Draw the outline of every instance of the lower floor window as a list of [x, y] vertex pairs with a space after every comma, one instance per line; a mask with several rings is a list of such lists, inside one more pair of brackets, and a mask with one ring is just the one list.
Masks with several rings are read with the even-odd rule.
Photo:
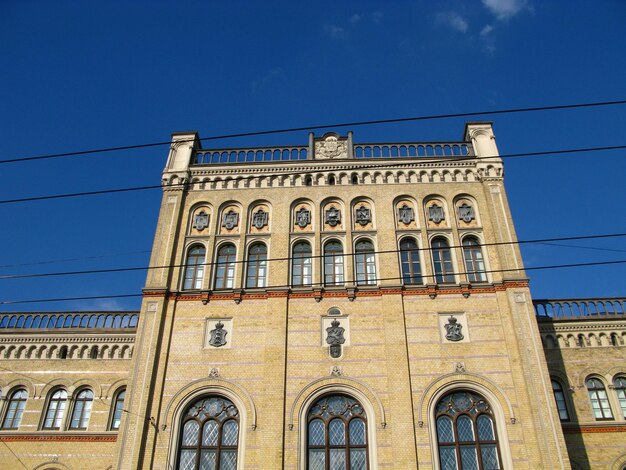
[[237, 466], [238, 438], [239, 434], [239, 415], [238, 410], [232, 402], [225, 398], [217, 396], [210, 396], [201, 398], [189, 406], [182, 419], [181, 437], [180, 437], [177, 469], [184, 470], [235, 470]]
[[454, 391], [441, 398], [436, 406], [435, 415], [440, 467], [443, 470], [498, 470], [502, 468], [498, 447], [498, 440], [492, 411], [490, 405], [482, 396], [470, 391]]
[[309, 410], [307, 416], [307, 469], [312, 470], [364, 470], [368, 469], [367, 419], [363, 408], [359, 402], [348, 396], [336, 394], [323, 397], [314, 403]]

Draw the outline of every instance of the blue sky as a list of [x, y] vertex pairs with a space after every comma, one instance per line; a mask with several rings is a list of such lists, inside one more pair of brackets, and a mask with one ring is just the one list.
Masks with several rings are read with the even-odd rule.
[[[510, 0], [440, 1], [320, 1], [140, 2], [2, 1], [0, 7], [0, 159], [166, 140], [172, 131], [196, 129], [202, 136], [339, 122], [626, 99], [626, 27], [626, 3], [619, 0], [598, 2]], [[158, 211], [161, 190], [0, 205], [0, 275], [147, 265]], [[507, 189], [519, 239], [626, 232], [624, 181], [626, 158], [624, 150], [534, 158], [508, 159], [505, 163]], [[0, 199], [157, 184], [166, 159], [166, 147], [0, 165]], [[626, 105], [610, 107], [495, 116], [494, 127], [501, 154], [626, 144]], [[0, 301], [139, 293], [145, 278], [145, 272], [0, 281]], [[534, 298], [625, 296], [626, 265], [529, 272]], [[626, 237], [605, 240], [562, 242], [570, 246], [523, 246], [526, 266], [626, 259]], [[464, 118], [354, 128], [356, 142], [460, 140]], [[138, 308], [139, 298], [0, 306], [2, 311]], [[215, 146], [306, 144], [306, 131], [258, 138], [214, 142]]]

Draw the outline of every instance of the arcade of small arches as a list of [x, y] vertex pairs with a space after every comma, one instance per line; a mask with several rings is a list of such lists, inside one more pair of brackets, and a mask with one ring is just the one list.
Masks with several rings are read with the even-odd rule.
[[541, 333], [541, 337], [543, 345], [546, 349], [565, 348], [605, 347], [611, 347], [624, 346], [626, 343], [626, 331], [616, 330], [615, 331], [608, 330], [599, 332], [588, 332], [588, 331], [577, 333]]
[[[134, 348], [132, 344], [117, 343], [95, 344], [63, 344], [63, 342], [57, 342], [56, 344], [10, 345], [0, 345], [0, 358], [9, 359], [90, 359], [128, 359], [132, 358]], [[132, 340], [132, 338], [125, 338], [125, 340]]]

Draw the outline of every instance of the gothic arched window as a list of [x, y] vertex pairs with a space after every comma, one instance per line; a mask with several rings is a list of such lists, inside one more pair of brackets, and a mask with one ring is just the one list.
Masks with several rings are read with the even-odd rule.
[[28, 396], [28, 392], [24, 389], [18, 389], [11, 394], [6, 404], [4, 418], [2, 424], [2, 429], [18, 429], [21, 421]]
[[421, 268], [419, 251], [417, 243], [414, 238], [404, 238], [400, 244], [400, 251], [402, 275], [403, 284], [422, 284]]
[[481, 247], [478, 241], [475, 237], [465, 237], [462, 242], [465, 265], [465, 269], [468, 281], [473, 282], [483, 282], [487, 280], [483, 255]]
[[234, 287], [235, 267], [236, 250], [234, 245], [230, 244], [227, 244], [220, 247], [218, 254], [215, 278], [215, 289], [230, 289]]
[[453, 391], [440, 399], [435, 408], [435, 415], [440, 467], [443, 470], [465, 470], [469, 469], [484, 470], [496, 470], [502, 468], [501, 459], [498, 447], [498, 441], [493, 412], [488, 402], [481, 396], [474, 392], [468, 391]]
[[110, 425], [110, 430], [118, 430], [120, 427], [125, 398], [126, 389], [122, 388], [121, 390], [117, 392], [113, 401], [113, 405], [111, 418]]
[[335, 469], [368, 470], [367, 418], [361, 403], [350, 397], [338, 394], [321, 397], [311, 406], [307, 414], [307, 469]]
[[355, 250], [355, 258], [356, 280], [358, 285], [373, 285], [377, 283], [376, 269], [374, 247], [371, 241], [365, 240], [356, 243]]
[[93, 392], [89, 389], [84, 389], [79, 392], [74, 400], [74, 404], [69, 429], [87, 429], [88, 424], [92, 408], [93, 400]]
[[53, 391], [48, 401], [44, 422], [42, 428], [46, 430], [57, 430], [61, 429], [66, 406], [67, 404], [67, 391], [63, 389], [58, 389]]
[[329, 286], [343, 284], [344, 280], [343, 249], [341, 243], [334, 241], [329, 241], [324, 247], [324, 285]]
[[312, 254], [311, 245], [307, 242], [299, 242], [293, 247], [292, 254], [292, 286], [310, 286], [312, 283]]
[[247, 266], [247, 275], [246, 288], [256, 288], [265, 287], [266, 283], [267, 247], [262, 243], [255, 243], [249, 248]]
[[591, 378], [586, 381], [586, 385], [591, 403], [594, 416], [596, 420], [613, 420], [613, 415], [610, 406], [606, 390], [602, 382], [596, 378]]
[[437, 283], [455, 283], [455, 278], [453, 268], [450, 248], [448, 242], [445, 238], [439, 237], [432, 240], [432, 253], [434, 266], [435, 278]]
[[622, 376], [619, 376], [614, 379], [614, 387], [623, 416], [626, 418], [626, 377]]
[[569, 421], [569, 416], [564, 392], [560, 382], [552, 378], [552, 387], [559, 415], [560, 421]]
[[183, 289], [187, 290], [194, 289], [201, 289], [204, 272], [205, 256], [206, 251], [204, 247], [200, 245], [195, 245], [189, 249], [186, 262]]
[[239, 413], [237, 407], [228, 399], [218, 396], [202, 397], [189, 406], [183, 416], [181, 426], [181, 434], [179, 442], [178, 463], [176, 468], [188, 470], [213, 469], [233, 470], [237, 469], [237, 458], [239, 435]]

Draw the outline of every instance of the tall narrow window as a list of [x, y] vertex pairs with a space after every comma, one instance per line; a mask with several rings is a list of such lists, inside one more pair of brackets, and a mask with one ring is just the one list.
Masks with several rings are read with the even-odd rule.
[[586, 385], [591, 403], [594, 416], [596, 420], [613, 420], [613, 415], [610, 406], [605, 388], [602, 382], [599, 379], [591, 378], [586, 381]]
[[117, 393], [115, 397], [112, 412], [110, 428], [112, 430], [119, 430], [121, 423], [122, 413], [124, 408], [125, 394], [127, 390], [123, 389]]
[[439, 451], [439, 461], [441, 470], [464, 470], [468, 469], [487, 470], [493, 470], [502, 469], [501, 459], [498, 447], [498, 442], [493, 413], [489, 404], [483, 397], [473, 392], [465, 391], [455, 391], [443, 397], [437, 404], [435, 410], [436, 429]]
[[205, 256], [205, 248], [199, 245], [195, 245], [188, 250], [187, 260], [185, 269], [184, 284], [183, 288], [186, 290], [193, 289], [201, 289], [204, 272]]
[[324, 248], [324, 285], [329, 286], [343, 284], [344, 280], [343, 247], [339, 242], [335, 241], [327, 242]]
[[377, 283], [375, 259], [374, 246], [370, 241], [358, 241], [355, 247], [355, 258], [356, 280], [358, 285], [374, 285]]
[[621, 376], [614, 378], [614, 384], [615, 392], [617, 396], [620, 407], [624, 418], [626, 418], [626, 377]]
[[235, 268], [236, 250], [234, 245], [231, 244], [227, 244], [220, 247], [218, 254], [215, 279], [215, 289], [230, 289], [234, 287]]
[[367, 418], [363, 408], [359, 402], [350, 397], [338, 394], [323, 397], [313, 404], [307, 413], [307, 449], [308, 469], [339, 469], [368, 470]]
[[566, 401], [563, 389], [560, 383], [553, 379], [551, 382], [554, 395], [560, 420], [563, 421], [569, 421], [569, 416], [567, 408]]
[[250, 248], [248, 254], [246, 288], [254, 288], [265, 287], [266, 283], [267, 247], [261, 243], [255, 243]]
[[465, 265], [467, 277], [470, 282], [483, 282], [487, 280], [486, 276], [484, 259], [480, 244], [476, 238], [472, 237], [466, 237], [462, 241]]
[[49, 399], [44, 422], [43, 429], [48, 430], [59, 430], [61, 427], [67, 403], [67, 392], [63, 389], [58, 389], [53, 392]]
[[26, 403], [28, 396], [26, 389], [18, 389], [11, 394], [6, 405], [4, 418], [2, 424], [2, 429], [18, 429], [20, 425]]
[[445, 238], [435, 238], [432, 242], [432, 253], [434, 265], [435, 277], [437, 283], [454, 283], [455, 279], [452, 262], [450, 246]]
[[312, 283], [312, 254], [311, 245], [306, 242], [299, 242], [293, 247], [292, 256], [292, 286], [310, 286]]
[[188, 470], [212, 469], [229, 470], [235, 470], [237, 466], [238, 438], [239, 434], [239, 415], [238, 410], [232, 402], [222, 397], [204, 397], [190, 405], [183, 416], [181, 426], [181, 434], [179, 442], [178, 464], [176, 468]]
[[92, 408], [93, 400], [93, 392], [89, 389], [84, 389], [79, 392], [74, 401], [74, 405], [69, 428], [72, 429], [87, 429]]
[[422, 284], [420, 260], [419, 252], [417, 242], [412, 238], [404, 238], [400, 244], [400, 251], [402, 274], [403, 284]]

